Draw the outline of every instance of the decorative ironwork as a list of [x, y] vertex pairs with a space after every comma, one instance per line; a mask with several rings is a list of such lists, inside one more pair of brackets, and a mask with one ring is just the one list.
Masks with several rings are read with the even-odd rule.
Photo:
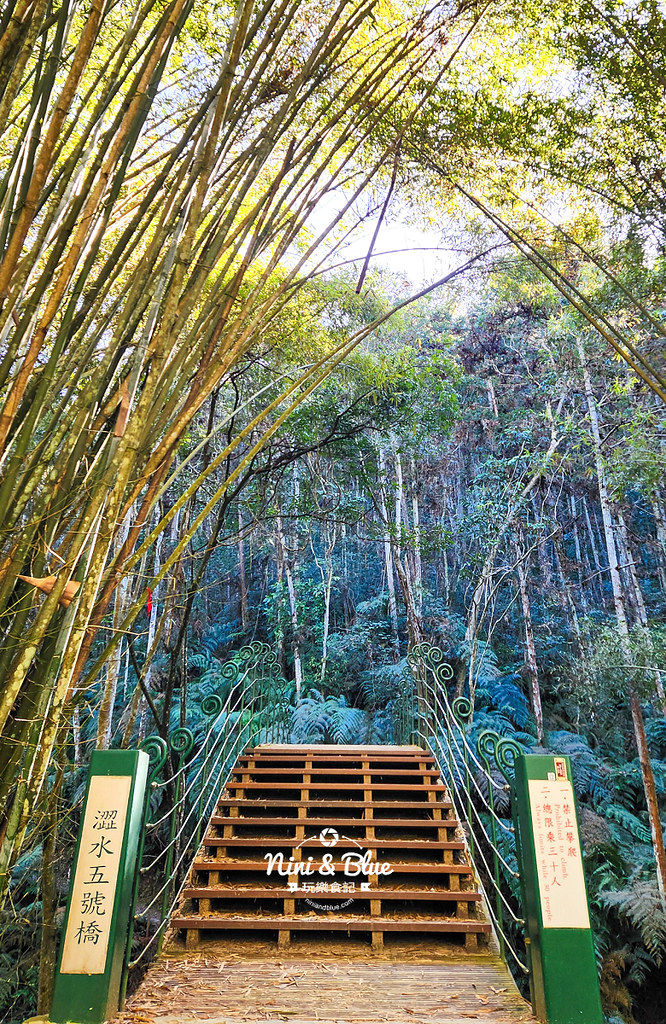
[[[289, 742], [293, 687], [280, 675], [277, 655], [267, 644], [257, 641], [243, 647], [218, 670], [224, 686], [222, 692], [207, 694], [199, 705], [204, 725], [196, 732], [187, 726], [180, 725], [170, 730], [166, 736], [150, 735], [140, 745], [150, 756], [150, 768], [137, 874], [132, 899], [132, 913], [124, 967], [123, 994], [126, 987], [128, 971], [154, 948], [161, 948], [169, 919], [216, 806], [219, 793], [223, 788], [240, 753], [250, 744]], [[141, 878], [151, 880], [151, 894], [145, 907], [146, 941], [137, 957], [132, 961], [132, 941], [136, 926], [135, 914]], [[156, 918], [150, 914], [157, 907]], [[162, 812], [163, 802], [169, 809]]]
[[517, 938], [521, 939], [524, 921], [521, 915], [515, 844], [515, 829], [511, 821], [498, 813], [499, 794], [507, 795], [512, 788], [515, 757], [522, 751], [518, 743], [486, 728], [474, 738], [472, 701], [466, 696], [449, 694], [454, 672], [440, 649], [428, 643], [415, 645], [408, 657], [414, 690], [407, 689], [404, 700], [394, 703], [394, 730], [397, 742], [423, 743], [431, 750], [442, 776], [447, 782], [456, 811], [464, 828], [471, 858], [486, 892], [488, 909], [494, 924], [501, 953], [506, 959], [508, 954], [522, 972], [529, 973], [529, 968], [515, 947]]

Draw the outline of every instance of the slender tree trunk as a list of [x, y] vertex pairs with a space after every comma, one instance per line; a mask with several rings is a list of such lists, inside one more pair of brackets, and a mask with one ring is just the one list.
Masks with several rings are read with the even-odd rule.
[[53, 788], [47, 797], [44, 818], [44, 835], [42, 848], [41, 889], [42, 917], [40, 951], [37, 1013], [48, 1016], [50, 1010], [53, 993], [56, 959], [56, 944], [57, 932], [56, 927], [57, 893], [55, 864], [58, 848], [58, 819], [57, 804], [60, 793], [62, 777], [62, 768], [56, 772], [56, 778]]
[[337, 528], [333, 527], [332, 531], [327, 529], [327, 539], [325, 553], [325, 569], [320, 568], [322, 579], [324, 606], [322, 630], [322, 656], [320, 678], [322, 685], [325, 679], [327, 661], [328, 641], [330, 626], [330, 616], [333, 573], [333, 553], [336, 541]]
[[538, 666], [527, 582], [524, 563], [525, 555], [524, 537], [521, 530], [519, 534], [519, 541], [514, 544], [516, 559], [516, 569], [519, 585], [523, 618], [525, 641], [525, 662], [529, 683], [530, 700], [535, 721], [537, 741], [541, 744], [543, 737], [543, 714], [539, 682]]
[[[102, 697], [99, 710], [97, 731], [96, 748], [105, 750], [109, 748], [112, 735], [113, 715], [123, 656], [123, 646], [121, 642], [111, 653], [107, 662]], [[123, 579], [117, 587], [114, 601], [113, 624], [114, 629], [118, 630], [127, 610], [127, 602], [131, 580]], [[129, 534], [131, 510], [127, 515], [120, 531], [114, 544], [116, 554], [122, 548]]]
[[423, 611], [423, 573], [421, 547], [421, 535], [420, 514], [417, 484], [416, 465], [413, 458], [411, 464], [412, 488], [412, 510], [414, 533], [414, 582], [418, 617], [421, 618]]
[[277, 516], [276, 521], [278, 542], [283, 551], [283, 559], [284, 573], [287, 585], [292, 632], [292, 649], [294, 665], [294, 679], [296, 691], [296, 700], [300, 699], [303, 679], [301, 655], [300, 636], [297, 596], [293, 570], [295, 566], [291, 561], [287, 551], [281, 516]]
[[656, 532], [658, 545], [657, 562], [657, 566], [660, 584], [663, 593], [666, 594], [666, 518], [659, 491], [652, 499], [651, 505], [655, 522]]
[[72, 716], [72, 733], [73, 743], [74, 765], [80, 765], [82, 760], [81, 736], [80, 713], [78, 703], [74, 709]]
[[572, 595], [572, 589], [565, 575], [562, 562], [561, 545], [557, 538], [554, 543], [554, 561], [557, 579], [562, 592], [565, 596], [572, 628], [577, 642], [579, 654], [582, 656], [586, 652], [575, 602]]
[[390, 533], [388, 525], [388, 512], [384, 489], [386, 466], [384, 450], [380, 445], [379, 452], [379, 469], [380, 479], [378, 499], [381, 521], [385, 569], [388, 595], [389, 613], [392, 628], [393, 640], [396, 661], [399, 660], [400, 653], [397, 610], [392, 549]]
[[570, 495], [570, 507], [572, 519], [572, 530], [574, 541], [574, 546], [577, 565], [577, 572], [579, 584], [579, 590], [582, 610], [584, 615], [587, 614], [588, 606], [583, 577], [583, 562], [579, 528], [578, 527], [578, 515], [576, 499], [572, 492]]
[[604, 590], [602, 584], [602, 577], [603, 569], [595, 531], [593, 527], [590, 515], [589, 506], [587, 499], [583, 497], [582, 501], [589, 544], [589, 550], [592, 555], [595, 588], [599, 594], [599, 598], [602, 608], [605, 604], [605, 599]]
[[[582, 341], [578, 338], [578, 351], [584, 382], [592, 436], [601, 510], [615, 610], [621, 644], [628, 662], [630, 662], [629, 630], [619, 569], [610, 502], [608, 494], [597, 407]], [[666, 909], [666, 852], [660, 816], [655, 781], [648, 750], [641, 704], [632, 683], [628, 682], [629, 701], [641, 771], [655, 858], [658, 885], [662, 901]]]
[[[621, 541], [623, 557], [627, 573], [631, 581], [631, 593], [633, 597], [636, 617], [639, 624], [646, 630], [646, 642], [649, 652], [654, 655], [654, 650], [648, 630], [649, 622], [647, 610], [631, 546], [630, 539], [624, 516], [620, 510], [618, 514], [619, 537]], [[666, 715], [666, 694], [660, 672], [655, 669], [654, 676], [655, 687], [661, 707], [662, 712]]]
[[238, 553], [239, 577], [241, 623], [243, 632], [247, 632], [249, 619], [248, 612], [248, 605], [246, 579], [245, 552], [244, 547], [242, 513], [239, 505], [238, 512]]

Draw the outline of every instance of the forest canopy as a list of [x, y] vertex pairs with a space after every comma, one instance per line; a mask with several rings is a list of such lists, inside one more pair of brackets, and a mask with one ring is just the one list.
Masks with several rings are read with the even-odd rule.
[[658, 1], [368, 0], [254, 2], [11, 0], [0, 13], [0, 459], [0, 1008], [9, 1021], [47, 1008], [83, 786], [92, 749], [131, 747], [176, 727], [201, 729], [201, 700], [225, 690], [225, 664], [253, 640], [272, 646], [284, 684], [292, 742], [395, 742], [395, 712], [409, 686], [408, 655], [422, 640], [440, 646], [473, 710], [472, 735], [490, 727], [528, 751], [564, 752], [574, 760], [604, 1007], [610, 1021], [658, 1024], [666, 943], [666, 489], [665, 228], [666, 14]]

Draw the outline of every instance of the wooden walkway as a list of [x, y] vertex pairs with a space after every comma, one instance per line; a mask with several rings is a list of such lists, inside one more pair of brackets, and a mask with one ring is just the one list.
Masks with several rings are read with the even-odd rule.
[[279, 952], [273, 943], [251, 943], [249, 949], [241, 943], [208, 942], [195, 951], [173, 950], [162, 955], [151, 967], [136, 993], [131, 997], [119, 1019], [122, 1024], [234, 1024], [276, 1021], [298, 1024], [466, 1024], [470, 1019], [494, 1024], [513, 1024], [534, 1021], [530, 1008], [518, 992], [505, 964], [492, 949], [479, 954], [459, 949], [437, 951], [427, 944], [402, 945], [372, 952], [367, 946], [346, 939], [337, 948], [329, 942], [313, 943]]

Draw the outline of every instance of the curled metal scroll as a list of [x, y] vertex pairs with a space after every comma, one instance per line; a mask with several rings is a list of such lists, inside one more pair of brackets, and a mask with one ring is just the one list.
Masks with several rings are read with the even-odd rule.
[[466, 697], [461, 696], [455, 699], [452, 703], [451, 708], [454, 716], [458, 724], [461, 728], [470, 721], [472, 714], [472, 708], [471, 701]]
[[501, 738], [498, 733], [493, 730], [487, 729], [479, 733], [476, 743], [477, 753], [483, 761], [489, 774], [492, 772], [493, 763], [497, 765], [497, 748]]
[[406, 657], [409, 665], [413, 672], [423, 661], [440, 683], [444, 685], [454, 679], [454, 672], [450, 664], [446, 661], [444, 653], [440, 648], [425, 642], [420, 642], [414, 646]]
[[194, 735], [191, 729], [180, 725], [171, 731], [169, 737], [169, 741], [171, 749], [178, 754], [181, 761], [185, 759], [192, 751], [194, 744]]
[[203, 714], [209, 717], [217, 717], [221, 712], [224, 706], [224, 702], [221, 696], [217, 694], [210, 694], [202, 699], [200, 706]]
[[155, 735], [150, 735], [141, 742], [139, 749], [145, 751], [149, 756], [149, 767], [148, 786], [151, 786], [163, 768], [166, 763], [168, 751], [167, 745], [165, 741], [162, 737]]
[[503, 738], [498, 742], [496, 758], [498, 766], [507, 783], [512, 784], [513, 780], [515, 762], [518, 755], [522, 753], [521, 748], [517, 742], [511, 739]]

